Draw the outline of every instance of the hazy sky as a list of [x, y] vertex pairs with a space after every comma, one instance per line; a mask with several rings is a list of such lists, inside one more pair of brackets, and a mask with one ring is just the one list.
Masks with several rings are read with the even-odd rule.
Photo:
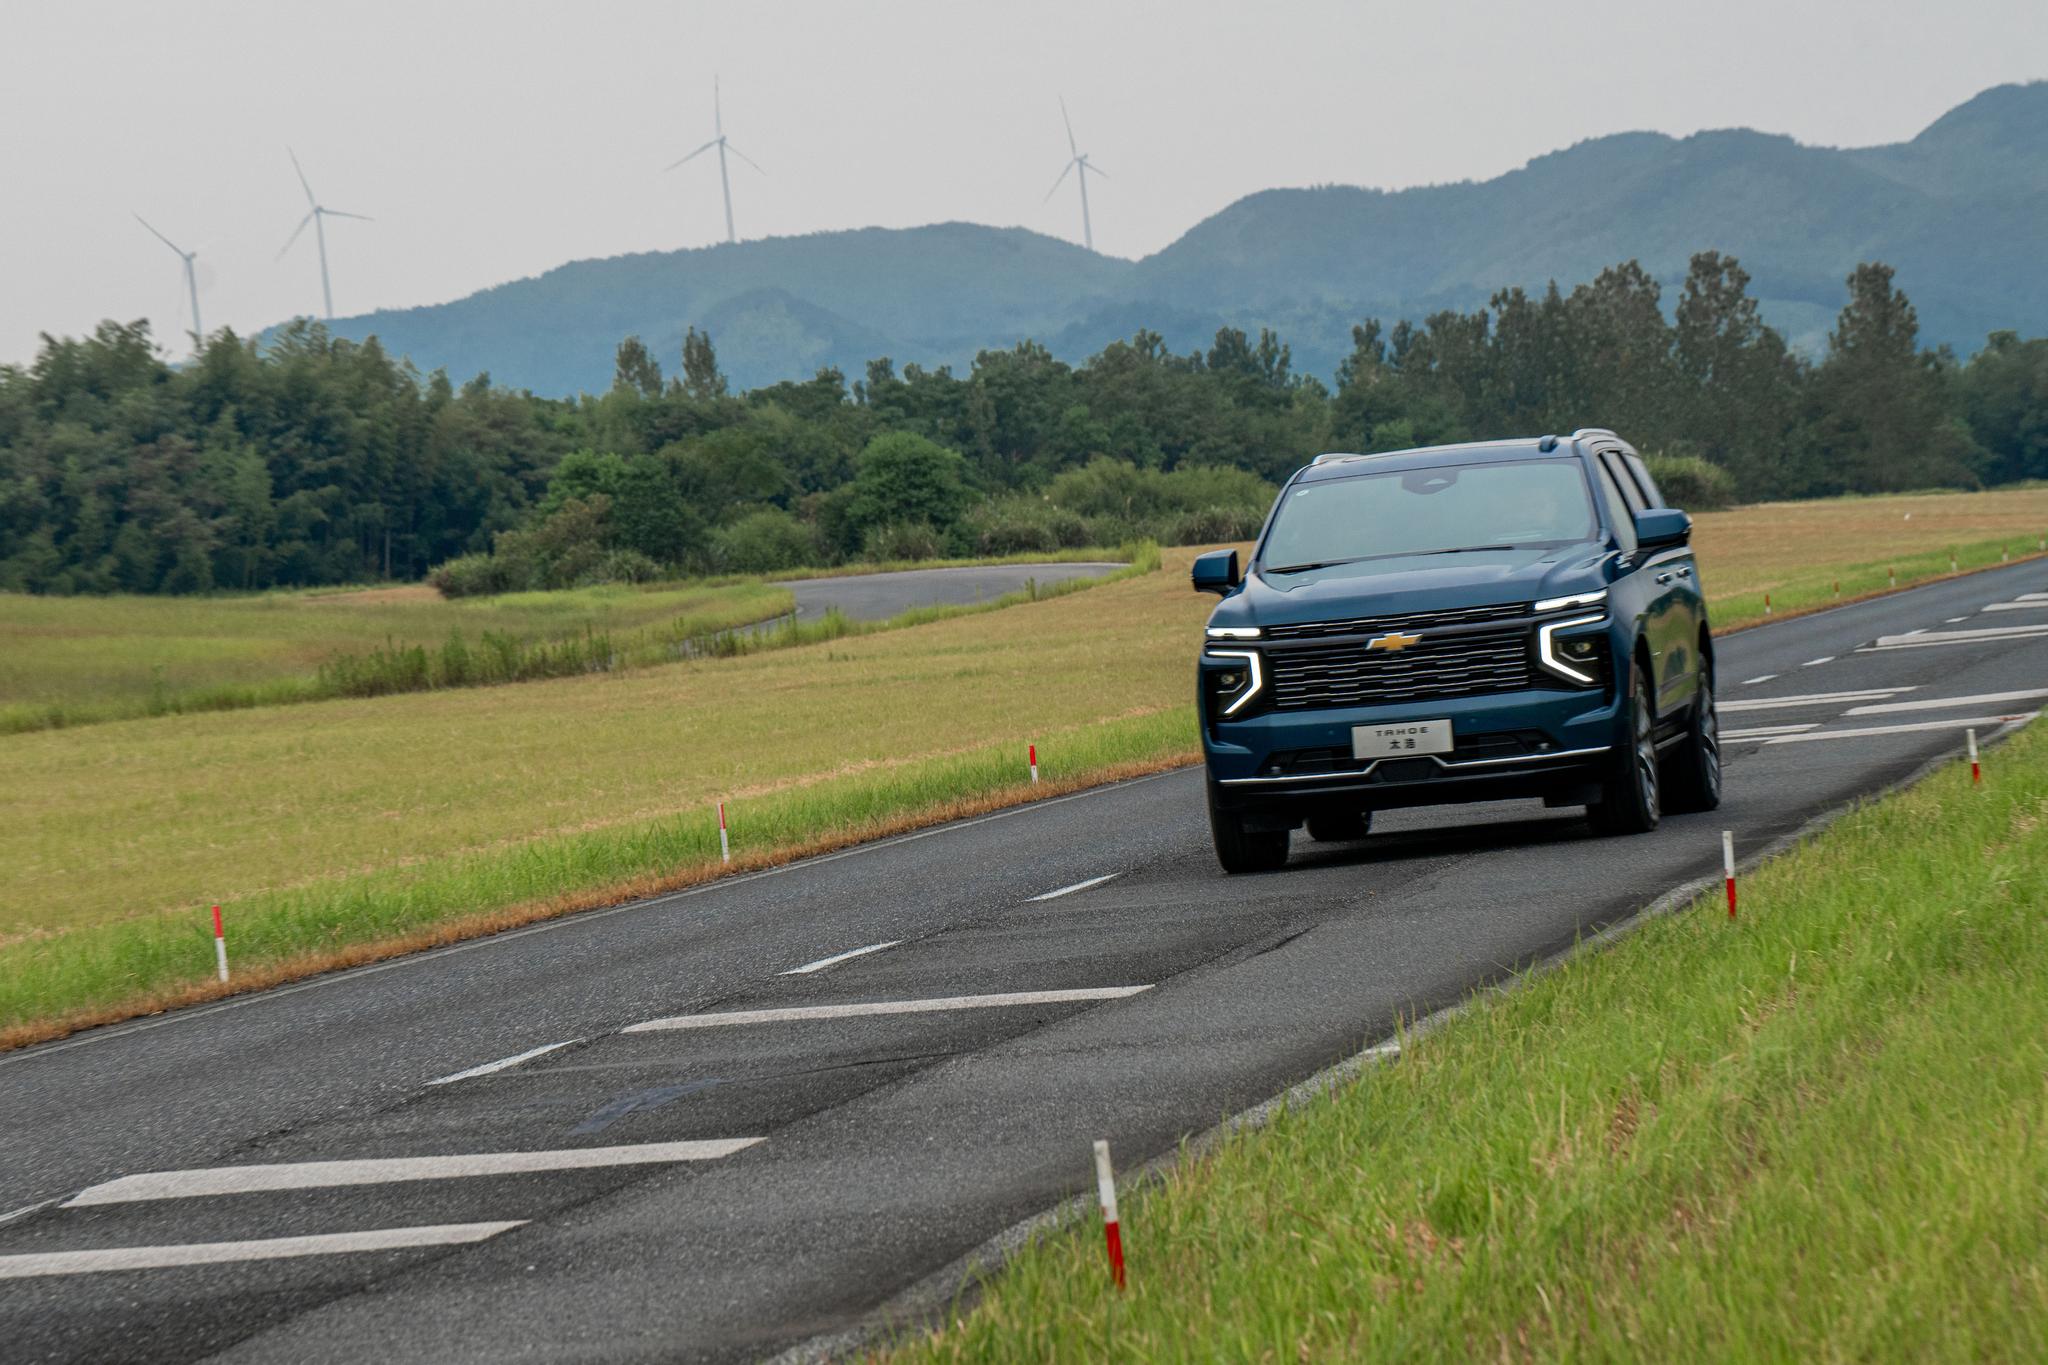
[[137, 211], [200, 257], [203, 321], [247, 331], [320, 306], [312, 233], [275, 259], [306, 206], [284, 149], [292, 144], [325, 203], [377, 219], [328, 224], [337, 313], [441, 301], [578, 258], [707, 244], [724, 236], [715, 165], [708, 156], [667, 175], [661, 168], [712, 135], [712, 75], [722, 75], [727, 133], [767, 174], [734, 163], [735, 212], [741, 237], [962, 219], [1081, 237], [1072, 183], [1041, 202], [1068, 155], [1056, 97], [1065, 94], [1082, 147], [1109, 175], [1091, 184], [1098, 248], [1122, 256], [1148, 255], [1235, 198], [1262, 188], [1336, 182], [1391, 187], [1492, 176], [1574, 141], [1619, 130], [1751, 126], [1826, 145], [1900, 141], [1987, 85], [2048, 76], [2048, 4], [2040, 0], [1771, 0], [1334, 3], [767, 3], [327, 0], [320, 2], [0, 0], [0, 364], [28, 360], [39, 332], [82, 333], [103, 317], [150, 317], [179, 355], [188, 323], [179, 261], [129, 216]]

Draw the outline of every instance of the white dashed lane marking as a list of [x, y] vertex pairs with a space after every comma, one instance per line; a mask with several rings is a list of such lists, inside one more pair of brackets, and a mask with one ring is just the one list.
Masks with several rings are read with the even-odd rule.
[[436, 1225], [254, 1240], [126, 1247], [62, 1252], [0, 1255], [0, 1280], [7, 1279], [217, 1264], [479, 1242], [524, 1224], [524, 1220]]
[[1887, 726], [1815, 731], [1766, 739], [1764, 743], [1771, 745], [1814, 741], [1852, 739], [1970, 727], [1987, 730], [2018, 720], [2031, 720], [2037, 713], [1951, 719]]
[[395, 1158], [301, 1162], [201, 1168], [130, 1175], [90, 1187], [66, 1202], [65, 1208], [129, 1202], [515, 1174], [718, 1159], [765, 1140], [757, 1137], [570, 1149]]
[[660, 1018], [628, 1026], [625, 1033], [704, 1028], [765, 1023], [825, 1020], [865, 1016], [896, 1015], [974, 1009], [1115, 1000], [1152, 989], [1146, 985], [1010, 993], [732, 1011]]
[[782, 976], [812, 974], [849, 960], [882, 951], [899, 945], [902, 941], [887, 941], [842, 952], [778, 973]]
[[1747, 686], [1758, 685], [1772, 680], [1780, 675], [1774, 674], [1764, 674], [1744, 681], [1742, 685]]
[[2019, 610], [2037, 610], [2048, 609], [2048, 597], [2041, 600], [2028, 600], [2024, 599], [2007, 602], [1988, 604], [1979, 610], [1985, 612], [1997, 612]]
[[1720, 735], [1721, 740], [1728, 741], [1761, 738], [1779, 735], [1797, 733], [1819, 728], [1820, 722], [1723, 730]]
[[1883, 636], [1862, 651], [1992, 643], [2005, 640], [2035, 638], [2048, 634], [2048, 623], [2030, 623], [2026, 625], [2007, 627], [1987, 627], [1968, 630]]
[[1915, 689], [1911, 687], [1893, 687], [1813, 694], [1795, 694], [1781, 697], [1748, 699], [1717, 702], [1716, 710], [1720, 712], [1741, 712], [1855, 703], [1884, 700]]
[[1822, 656], [1805, 662], [1801, 667], [1812, 667], [1821, 665], [1833, 661], [1836, 656]]
[[572, 1039], [540, 1046], [515, 1055], [489, 1062], [428, 1081], [428, 1085], [437, 1086], [494, 1073], [505, 1070], [529, 1060], [572, 1045], [581, 1039]]
[[1030, 897], [1029, 900], [1035, 902], [1051, 900], [1101, 885], [1121, 875], [1120, 873], [1111, 873], [1080, 882], [1051, 891]]
[[1945, 709], [1963, 706], [1977, 706], [2036, 700], [2048, 697], [2048, 688], [1949, 697], [1933, 698], [1911, 701], [1859, 706], [1849, 709], [1844, 715], [1858, 716]]

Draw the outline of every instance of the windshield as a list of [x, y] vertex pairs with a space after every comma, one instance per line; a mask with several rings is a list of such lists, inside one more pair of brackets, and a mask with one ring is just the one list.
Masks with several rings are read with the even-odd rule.
[[1260, 559], [1264, 572], [1282, 572], [1361, 559], [1485, 549], [1546, 547], [1592, 540], [1597, 522], [1579, 461], [1552, 459], [1430, 467], [1305, 483], [1285, 493]]

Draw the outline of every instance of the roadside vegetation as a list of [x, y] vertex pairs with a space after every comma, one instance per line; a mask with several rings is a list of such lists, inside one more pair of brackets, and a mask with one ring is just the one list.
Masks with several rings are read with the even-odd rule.
[[2039, 986], [2048, 973], [2048, 732], [2037, 726], [1990, 754], [1986, 785], [1973, 791], [1965, 765], [1862, 809], [1742, 881], [1742, 919], [1730, 924], [1716, 894], [1402, 1044], [1401, 1057], [1121, 1194], [1130, 1292], [1109, 1287], [1098, 1221], [1090, 1215], [1026, 1248], [988, 1283], [977, 1304], [884, 1357], [895, 1364], [1053, 1360], [2036, 1360], [2048, 1358], [2048, 1100], [2048, 999]]
[[[1188, 700], [1190, 654], [1211, 601], [1186, 586], [1192, 550], [1135, 551], [1132, 569], [972, 608], [932, 608], [888, 629], [827, 619], [778, 641], [729, 636], [741, 654], [487, 690], [450, 690], [229, 714], [179, 716], [0, 739], [0, 1043], [212, 993], [207, 906], [223, 902], [233, 928], [237, 989], [719, 875], [711, 802], [727, 800], [737, 861], [750, 866], [1107, 779], [1191, 762], [1198, 750]], [[2048, 525], [2048, 487], [1987, 494], [1848, 499], [1702, 514], [1698, 531], [1704, 576], [1721, 629], [1761, 620], [1761, 584], [1771, 583], [1776, 610], [1885, 576], [1873, 548], [1897, 549], [1900, 585], [1948, 572], [1946, 545], [1958, 545], [1965, 568], [1993, 562], [2023, 524]], [[1029, 785], [1022, 750], [1036, 742], [1045, 783]]]

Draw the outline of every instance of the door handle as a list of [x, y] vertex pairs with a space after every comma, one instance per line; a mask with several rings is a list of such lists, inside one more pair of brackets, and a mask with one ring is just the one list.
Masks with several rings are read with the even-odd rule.
[[1677, 569], [1677, 576], [1683, 578], [1688, 578], [1692, 576], [1692, 569], [1688, 567]]
[[1661, 585], [1670, 583], [1674, 577], [1673, 573], [1667, 572], [1656, 575], [1655, 581]]

